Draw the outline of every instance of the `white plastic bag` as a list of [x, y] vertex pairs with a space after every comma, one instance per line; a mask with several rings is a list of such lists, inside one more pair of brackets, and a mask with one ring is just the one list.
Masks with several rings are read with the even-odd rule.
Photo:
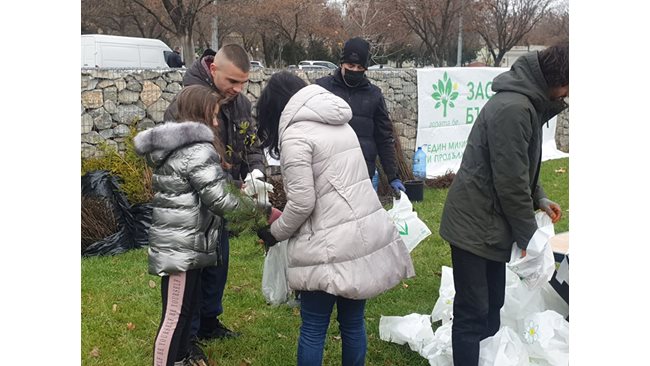
[[547, 310], [552, 310], [560, 314], [564, 317], [568, 316], [569, 312], [569, 306], [552, 287], [547, 281], [538, 288], [532, 289], [526, 286], [522, 280], [513, 272], [506, 267], [506, 283], [504, 304], [501, 310], [501, 326], [508, 326], [514, 329], [518, 329], [519, 322], [529, 315]]
[[530, 357], [535, 359], [542, 360], [550, 365], [557, 366], [566, 366], [569, 362], [569, 327], [568, 323], [563, 316], [551, 310], [535, 313], [524, 318], [518, 330], [524, 345]]
[[288, 258], [287, 255], [287, 245], [288, 241], [284, 240], [269, 248], [264, 261], [264, 266], [262, 280], [262, 292], [268, 304], [277, 305], [287, 302], [290, 292], [287, 277]]
[[530, 288], [538, 288], [551, 279], [555, 269], [555, 262], [551, 246], [548, 241], [554, 234], [554, 229], [553, 224], [549, 216], [544, 212], [539, 212], [534, 216], [537, 222], [538, 228], [528, 244], [525, 257], [521, 259], [522, 250], [515, 244], [513, 244], [511, 255], [511, 259], [507, 266], [522, 279], [523, 282]]
[[379, 326], [380, 339], [382, 340], [396, 343], [400, 345], [408, 343], [411, 350], [421, 353], [422, 348], [428, 344], [433, 340], [434, 335], [429, 316], [413, 313], [402, 317], [398, 316], [381, 316]]
[[501, 327], [499, 331], [493, 336], [480, 341], [479, 366], [529, 366], [529, 354], [520, 338], [512, 328], [508, 327]]
[[451, 334], [452, 330], [452, 322], [450, 321], [437, 328], [434, 334], [432, 341], [428, 344], [424, 346], [420, 353], [424, 357], [428, 359], [430, 366], [453, 366], [453, 358]]
[[518, 276], [510, 269], [506, 267], [506, 283], [504, 305], [501, 309], [501, 326], [508, 326], [516, 330], [518, 322], [526, 316], [533, 313], [546, 310], [544, 300], [539, 289], [534, 289], [528, 288]]
[[567, 252], [559, 267], [557, 270], [556, 279], [560, 284], [565, 283], [569, 286], [569, 255]]
[[412, 204], [405, 193], [401, 191], [400, 199], [393, 198], [393, 207], [388, 212], [397, 227], [399, 233], [410, 253], [422, 240], [431, 235], [431, 232], [424, 222], [418, 218], [417, 213], [413, 211], [413, 207]]
[[441, 320], [444, 325], [453, 319], [453, 303], [455, 295], [455, 291], [453, 277], [453, 271], [452, 267], [442, 266], [442, 276], [439, 291], [439, 296], [433, 308], [431, 315], [431, 321], [434, 322]]

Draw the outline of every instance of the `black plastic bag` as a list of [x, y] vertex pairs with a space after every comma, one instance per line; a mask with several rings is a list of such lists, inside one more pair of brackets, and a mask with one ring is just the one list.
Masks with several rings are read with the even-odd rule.
[[107, 205], [111, 209], [120, 230], [104, 238], [93, 243], [82, 250], [82, 256], [112, 255], [121, 253], [148, 245], [148, 231], [151, 224], [151, 206], [147, 204], [130, 205], [126, 196], [119, 186], [119, 180], [107, 171], [99, 170], [86, 173], [81, 179], [82, 197], [89, 197], [100, 198], [106, 201]]

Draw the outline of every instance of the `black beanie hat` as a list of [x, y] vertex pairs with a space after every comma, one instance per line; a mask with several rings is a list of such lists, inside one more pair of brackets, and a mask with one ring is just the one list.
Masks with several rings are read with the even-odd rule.
[[369, 58], [369, 50], [370, 46], [368, 42], [358, 36], [347, 41], [346, 42], [343, 48], [340, 61], [342, 63], [348, 63], [359, 64], [366, 69], [368, 68]]

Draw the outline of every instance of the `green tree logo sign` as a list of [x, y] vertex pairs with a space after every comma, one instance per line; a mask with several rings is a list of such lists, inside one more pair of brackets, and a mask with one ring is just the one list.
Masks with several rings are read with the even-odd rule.
[[437, 84], [432, 84], [434, 92], [431, 96], [436, 102], [434, 109], [438, 109], [442, 104], [443, 108], [443, 117], [447, 117], [447, 108], [448, 106], [452, 108], [455, 106], [453, 101], [458, 98], [459, 94], [456, 90], [458, 89], [458, 85], [454, 82], [452, 91], [452, 81], [448, 76], [447, 72], [445, 72], [442, 80], [438, 80]]

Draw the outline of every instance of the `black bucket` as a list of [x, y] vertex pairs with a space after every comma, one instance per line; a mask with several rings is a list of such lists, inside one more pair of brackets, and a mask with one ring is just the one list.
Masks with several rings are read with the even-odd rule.
[[420, 180], [409, 180], [404, 182], [404, 185], [406, 190], [406, 194], [411, 202], [419, 202], [423, 200], [424, 181]]

